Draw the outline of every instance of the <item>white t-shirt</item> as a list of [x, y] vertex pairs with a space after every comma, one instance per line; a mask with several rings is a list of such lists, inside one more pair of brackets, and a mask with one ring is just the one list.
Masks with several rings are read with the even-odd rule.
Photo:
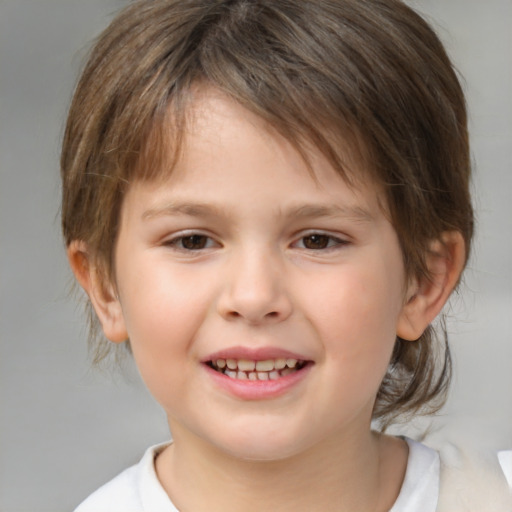
[[512, 492], [512, 449], [507, 451], [502, 451], [498, 453], [498, 458], [506, 478], [509, 486]]
[[[158, 480], [155, 469], [154, 462], [156, 457], [169, 443], [149, 447], [139, 463], [127, 469], [88, 497], [74, 512], [178, 512]], [[436, 512], [439, 494], [440, 460], [438, 452], [419, 443], [406, 438], [409, 448], [408, 464], [404, 481], [399, 495], [395, 503], [389, 512]], [[512, 483], [512, 452], [501, 452], [500, 461], [507, 477]]]

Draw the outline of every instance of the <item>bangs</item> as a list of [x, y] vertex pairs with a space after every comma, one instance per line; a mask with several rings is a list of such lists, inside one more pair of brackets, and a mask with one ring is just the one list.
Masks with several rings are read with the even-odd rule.
[[233, 91], [225, 80], [220, 83], [207, 80], [202, 78], [179, 92], [175, 90], [169, 103], [154, 112], [142, 129], [136, 130], [132, 128], [141, 125], [135, 121], [127, 120], [126, 139], [131, 139], [129, 143], [125, 140], [126, 151], [118, 152], [115, 166], [123, 175], [118, 178], [128, 185], [134, 181], [164, 181], [170, 175], [182, 156], [185, 148], [187, 133], [194, 129], [196, 100], [210, 90], [216, 90], [241, 105], [264, 121], [269, 133], [273, 133], [286, 139], [302, 158], [311, 175], [315, 179], [315, 171], [311, 156], [319, 153], [346, 182], [350, 186], [366, 183], [369, 179], [376, 180], [376, 175], [370, 173], [370, 162], [366, 148], [361, 136], [353, 129], [332, 122], [332, 118], [322, 117], [320, 106], [311, 101], [312, 112], [308, 116], [305, 108], [299, 110], [283, 101], [278, 105], [267, 104], [262, 98], [242, 96], [239, 92], [234, 96]]

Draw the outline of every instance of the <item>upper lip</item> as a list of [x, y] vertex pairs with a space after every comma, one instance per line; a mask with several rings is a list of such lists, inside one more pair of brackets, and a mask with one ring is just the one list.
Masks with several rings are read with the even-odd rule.
[[238, 360], [242, 359], [247, 360], [260, 361], [274, 359], [294, 359], [304, 361], [311, 360], [303, 354], [275, 347], [266, 347], [254, 348], [239, 346], [219, 350], [202, 359], [203, 363], [220, 359], [233, 359]]

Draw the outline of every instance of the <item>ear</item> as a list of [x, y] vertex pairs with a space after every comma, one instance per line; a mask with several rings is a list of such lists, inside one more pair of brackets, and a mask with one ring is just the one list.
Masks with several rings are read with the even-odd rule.
[[461, 233], [457, 231], [451, 231], [442, 233], [440, 238], [431, 243], [427, 256], [427, 267], [430, 275], [419, 280], [415, 279], [409, 284], [406, 295], [405, 302], [397, 322], [397, 335], [401, 338], [407, 340], [417, 340], [423, 333], [428, 326], [440, 312], [457, 284], [465, 264], [465, 244]]
[[89, 297], [100, 322], [106, 338], [113, 342], [119, 343], [127, 340], [128, 336], [125, 325], [122, 308], [113, 283], [107, 278], [93, 258], [86, 243], [82, 241], [75, 240], [70, 243], [67, 250], [67, 256], [72, 270], [77, 280]]

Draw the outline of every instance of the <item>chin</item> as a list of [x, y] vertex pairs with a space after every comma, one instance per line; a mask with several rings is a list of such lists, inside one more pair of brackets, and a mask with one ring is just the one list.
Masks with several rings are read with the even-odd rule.
[[227, 447], [225, 451], [230, 456], [239, 460], [249, 462], [275, 462], [288, 459], [294, 456], [297, 452], [296, 447], [286, 446], [275, 446], [275, 444], [246, 443], [235, 447]]
[[234, 458], [245, 461], [272, 462], [288, 459], [306, 449], [310, 445], [304, 440], [301, 442], [297, 437], [283, 431], [284, 429], [278, 432], [262, 428], [255, 431], [248, 430], [228, 433], [224, 439], [218, 440], [216, 444], [218, 448], [228, 455]]

